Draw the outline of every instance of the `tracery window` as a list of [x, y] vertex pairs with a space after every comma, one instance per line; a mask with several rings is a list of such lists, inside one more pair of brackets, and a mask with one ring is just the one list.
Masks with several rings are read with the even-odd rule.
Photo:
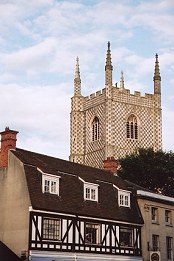
[[96, 141], [99, 140], [99, 119], [96, 117], [95, 117], [92, 123], [92, 141]]
[[138, 139], [138, 127], [137, 118], [133, 115], [129, 116], [129, 117], [127, 121], [127, 138], [134, 139]]

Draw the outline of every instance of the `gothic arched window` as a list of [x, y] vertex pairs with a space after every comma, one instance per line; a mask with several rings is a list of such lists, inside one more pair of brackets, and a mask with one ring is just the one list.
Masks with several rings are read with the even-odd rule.
[[92, 141], [96, 141], [99, 140], [99, 119], [96, 117], [95, 117], [92, 123]]
[[134, 139], [138, 139], [138, 127], [137, 118], [133, 115], [129, 116], [129, 117], [127, 121], [127, 138]]

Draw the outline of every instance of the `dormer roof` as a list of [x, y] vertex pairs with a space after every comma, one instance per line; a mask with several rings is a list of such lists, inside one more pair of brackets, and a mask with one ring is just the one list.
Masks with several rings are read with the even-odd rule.
[[[130, 208], [120, 207], [118, 203], [118, 189], [130, 191], [126, 182], [117, 176], [114, 176], [111, 172], [83, 165], [37, 153], [17, 148], [15, 151], [11, 151], [24, 165], [24, 169], [30, 198], [33, 209], [63, 213], [104, 219], [137, 224], [142, 224], [143, 220], [134, 193], [130, 193], [131, 206]], [[43, 193], [42, 188], [42, 172], [59, 177], [59, 195]], [[84, 183], [82, 180], [86, 182], [98, 185], [98, 202], [84, 200]]]

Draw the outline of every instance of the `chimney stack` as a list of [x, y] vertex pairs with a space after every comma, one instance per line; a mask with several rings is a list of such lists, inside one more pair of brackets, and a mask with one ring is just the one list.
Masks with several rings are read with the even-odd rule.
[[17, 141], [16, 137], [18, 133], [18, 131], [10, 130], [9, 127], [6, 127], [5, 130], [6, 131], [0, 132], [1, 136], [1, 144], [0, 161], [0, 167], [7, 167], [8, 165], [8, 151], [11, 149], [16, 149], [16, 141]]
[[103, 164], [104, 170], [109, 171], [110, 171], [115, 175], [117, 174], [118, 164], [117, 160], [113, 157], [108, 157], [107, 159], [103, 161], [104, 165]]

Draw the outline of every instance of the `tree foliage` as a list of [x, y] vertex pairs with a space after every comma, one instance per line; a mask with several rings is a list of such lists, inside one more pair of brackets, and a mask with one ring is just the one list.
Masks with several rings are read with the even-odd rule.
[[146, 149], [140, 148], [134, 153], [123, 158], [119, 159], [119, 164], [120, 162], [121, 167], [118, 171], [118, 175], [123, 178], [152, 191], [157, 193], [161, 193], [168, 196], [174, 197], [174, 154], [172, 151], [168, 152], [159, 151], [155, 152], [150, 148]]

